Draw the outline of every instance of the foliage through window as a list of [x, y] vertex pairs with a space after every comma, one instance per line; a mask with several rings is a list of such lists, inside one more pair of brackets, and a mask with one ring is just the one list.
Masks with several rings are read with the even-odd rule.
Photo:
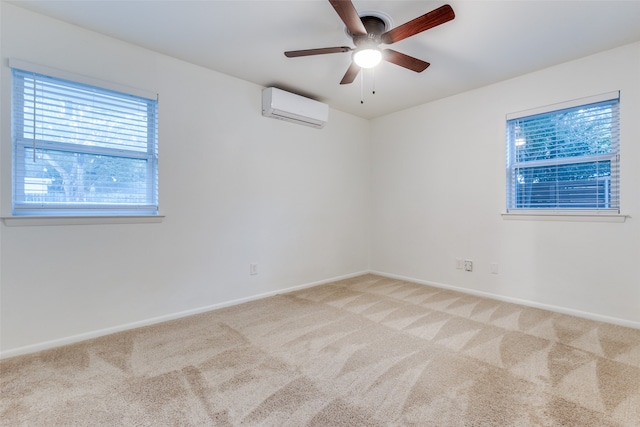
[[600, 97], [606, 99], [595, 101], [591, 98], [585, 103], [548, 111], [509, 115], [507, 119], [507, 211], [528, 210], [606, 210], [619, 211], [619, 99], [617, 91], [614, 97], [610, 94]]
[[116, 215], [157, 214], [157, 100], [136, 96], [14, 68], [12, 72], [13, 200], [13, 215]]

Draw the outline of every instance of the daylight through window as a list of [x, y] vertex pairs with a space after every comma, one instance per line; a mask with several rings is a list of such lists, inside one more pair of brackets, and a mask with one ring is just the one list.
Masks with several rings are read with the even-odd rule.
[[576, 102], [571, 106], [550, 111], [509, 115], [507, 119], [507, 211], [512, 212], [520, 210], [583, 210], [603, 210], [619, 212], [619, 97], [617, 92], [599, 97], [603, 100], [588, 99], [586, 103]]
[[12, 73], [13, 200], [13, 215], [153, 215], [158, 213], [157, 164], [157, 100], [149, 99], [13, 68]]

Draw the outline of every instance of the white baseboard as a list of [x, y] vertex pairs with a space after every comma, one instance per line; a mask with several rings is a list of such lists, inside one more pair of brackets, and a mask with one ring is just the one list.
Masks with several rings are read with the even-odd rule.
[[396, 279], [459, 292], [492, 299], [555, 312], [601, 322], [613, 324], [636, 329], [640, 329], [640, 322], [624, 319], [606, 316], [594, 313], [571, 309], [559, 306], [550, 305], [522, 299], [510, 297], [492, 293], [479, 291], [430, 281], [388, 273], [377, 271], [371, 271], [369, 273], [389, 278]]
[[147, 319], [48, 341], [7, 350], [0, 352], [0, 359], [18, 356], [37, 352], [83, 341], [123, 331], [151, 325], [181, 318], [272, 296], [359, 276], [365, 274], [374, 274], [384, 277], [416, 283], [502, 301], [551, 311], [602, 322], [633, 328], [640, 329], [640, 322], [612, 317], [551, 305], [485, 292], [394, 274], [372, 270], [367, 270], [290, 287], [271, 291], [229, 301]]
[[290, 292], [315, 286], [355, 277], [369, 273], [369, 271], [362, 271], [345, 275], [271, 291], [229, 301], [156, 317], [84, 333], [7, 350], [0, 352], [0, 359], [23, 355], [71, 344], [123, 331], [151, 325], [181, 318], [243, 303], [276, 295]]

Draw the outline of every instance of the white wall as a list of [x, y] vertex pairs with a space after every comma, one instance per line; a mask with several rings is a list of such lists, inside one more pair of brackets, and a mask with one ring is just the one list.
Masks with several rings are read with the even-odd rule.
[[[319, 130], [261, 117], [261, 87], [192, 65], [0, 2], [1, 23], [2, 93], [9, 94], [10, 74], [6, 60], [12, 57], [116, 83], [159, 93], [160, 205], [166, 220], [159, 224], [143, 224], [9, 227], [0, 224], [1, 350], [7, 356], [59, 344], [145, 322], [279, 290], [368, 271], [370, 191], [369, 122], [332, 109], [327, 127]], [[2, 206], [5, 216], [10, 207], [10, 128], [3, 125], [0, 136]], [[10, 118], [9, 96], [2, 96], [0, 120], [6, 125]], [[258, 263], [258, 276], [249, 276], [249, 263]]]
[[[371, 269], [392, 276], [409, 278], [496, 296], [624, 324], [640, 327], [640, 158], [640, 42], [383, 117], [372, 121], [372, 167], [373, 203]], [[621, 90], [621, 211], [632, 216], [623, 223], [524, 221], [504, 220], [500, 214], [505, 211], [505, 114], [602, 93]], [[474, 271], [470, 273], [454, 268], [456, 257], [474, 260]], [[499, 275], [490, 274], [491, 262], [499, 262]]]

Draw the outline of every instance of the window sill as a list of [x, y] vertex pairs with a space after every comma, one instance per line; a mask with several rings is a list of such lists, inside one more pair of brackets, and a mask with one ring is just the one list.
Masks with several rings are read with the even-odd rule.
[[577, 212], [556, 211], [548, 212], [534, 212], [528, 211], [526, 212], [503, 212], [501, 215], [504, 220], [516, 220], [539, 221], [558, 221], [581, 222], [600, 222], [621, 223], [625, 222], [629, 215], [613, 213]]
[[15, 226], [49, 226], [72, 225], [88, 225], [111, 224], [130, 224], [153, 223], [159, 223], [163, 221], [164, 215], [130, 215], [128, 216], [14, 216], [2, 218], [6, 226], [12, 227]]

